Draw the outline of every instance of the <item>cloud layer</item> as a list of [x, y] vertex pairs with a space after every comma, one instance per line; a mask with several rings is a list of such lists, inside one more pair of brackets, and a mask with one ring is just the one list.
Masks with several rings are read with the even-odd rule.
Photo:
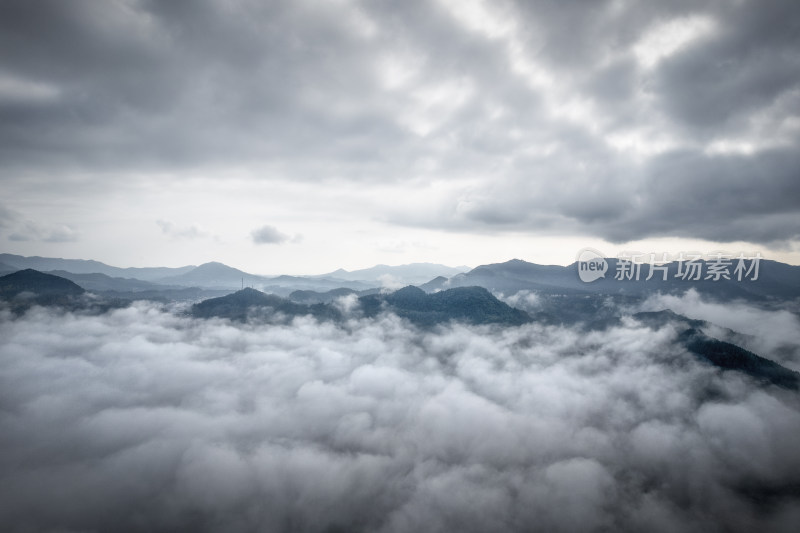
[[10, 531], [48, 530], [183, 531], [563, 531], [791, 531], [800, 518], [800, 460], [795, 441], [800, 429], [800, 405], [795, 394], [759, 388], [738, 375], [720, 375], [674, 347], [671, 328], [653, 332], [634, 324], [590, 334], [533, 325], [501, 331], [455, 326], [428, 333], [412, 330], [392, 316], [335, 327], [301, 319], [288, 326], [236, 326], [220, 321], [195, 321], [143, 304], [90, 318], [35, 310], [19, 321], [3, 316], [0, 332], [0, 519]]

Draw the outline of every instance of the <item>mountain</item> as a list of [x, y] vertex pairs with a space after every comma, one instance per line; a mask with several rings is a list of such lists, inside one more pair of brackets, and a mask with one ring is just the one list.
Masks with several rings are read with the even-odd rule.
[[265, 282], [266, 278], [256, 276], [218, 262], [209, 262], [193, 268], [187, 272], [174, 276], [170, 276], [158, 279], [158, 283], [190, 287], [194, 286], [208, 288], [239, 288], [243, 285], [251, 285]]
[[392, 293], [364, 296], [359, 299], [365, 316], [374, 316], [384, 310], [389, 310], [419, 326], [430, 326], [451, 321], [461, 321], [473, 324], [487, 324], [520, 325], [531, 321], [531, 317], [525, 312], [512, 307], [496, 298], [483, 287], [465, 287], [450, 289], [430, 294], [417, 287], [409, 286]]
[[209, 318], [214, 317], [242, 321], [249, 319], [259, 319], [272, 322], [277, 321], [286, 322], [297, 316], [311, 315], [318, 319], [337, 319], [341, 316], [334, 307], [322, 304], [312, 305], [298, 304], [277, 296], [263, 293], [255, 289], [246, 288], [229, 295], [205, 300], [192, 306], [191, 315], [197, 318]]
[[694, 328], [689, 328], [680, 334], [680, 339], [690, 352], [709, 363], [724, 370], [734, 370], [745, 373], [758, 381], [769, 383], [784, 388], [797, 390], [800, 385], [800, 374], [770, 360], [757, 355], [736, 345], [713, 338]]
[[437, 276], [437, 277], [423, 284], [418, 286], [427, 293], [440, 291], [449, 286], [449, 281], [447, 277], [441, 276]]
[[[667, 280], [658, 271], [649, 281], [650, 265], [641, 265], [639, 279], [618, 281], [614, 275], [625, 263], [614, 258], [607, 259], [608, 269], [605, 276], [587, 284], [579, 279], [577, 262], [567, 266], [534, 264], [517, 259], [501, 263], [482, 265], [463, 273], [464, 267], [451, 267], [428, 263], [418, 263], [396, 266], [378, 265], [371, 268], [349, 272], [340, 269], [323, 276], [257, 276], [218, 262], [186, 267], [118, 268], [95, 261], [22, 256], [10, 254], [0, 254], [0, 274], [30, 268], [54, 272], [94, 291], [115, 291], [119, 293], [167, 290], [192, 287], [208, 290], [234, 291], [245, 285], [282, 296], [288, 296], [297, 291], [325, 292], [340, 288], [346, 288], [359, 292], [399, 282], [420, 286], [425, 292], [436, 292], [451, 288], [479, 286], [508, 296], [526, 289], [544, 297], [558, 298], [568, 296], [605, 295], [632, 297], [643, 297], [655, 293], [681, 293], [691, 288], [715, 300], [729, 301], [739, 299], [766, 305], [800, 298], [800, 267], [761, 259], [758, 280], [684, 280], [677, 277], [679, 264], [674, 262], [667, 265]], [[700, 261], [706, 274], [710, 261]], [[566, 311], [553, 309], [553, 319]], [[169, 287], [150, 286], [140, 282], [148, 282]], [[158, 298], [170, 298], [165, 293]]]
[[324, 292], [309, 290], [296, 290], [289, 294], [289, 300], [294, 302], [307, 304], [312, 303], [329, 303], [338, 298], [352, 294], [357, 295], [357, 291], [349, 288], [339, 288]]
[[133, 278], [148, 281], [153, 281], [159, 278], [181, 274], [192, 270], [195, 266], [189, 266], [174, 268], [163, 267], [127, 268], [122, 268], [110, 266], [98, 261], [39, 257], [35, 256], [28, 257], [3, 253], [0, 257], [0, 261], [16, 269], [34, 269], [40, 271], [47, 271], [60, 270], [76, 274], [101, 273], [112, 277]]
[[[296, 290], [316, 290], [325, 291], [341, 287], [347, 287], [359, 291], [375, 287], [381, 283], [368, 283], [323, 277], [285, 276], [270, 277], [254, 275], [218, 262], [211, 262], [196, 266], [188, 266], [176, 268], [160, 267], [134, 268], [123, 268], [113, 267], [97, 261], [40, 257], [36, 256], [28, 257], [11, 254], [0, 254], [0, 273], [9, 272], [30, 268], [40, 271], [56, 272], [82, 283], [92, 291], [110, 290], [122, 293], [136, 291], [171, 291], [178, 288], [195, 287], [211, 290], [235, 290], [248, 285], [279, 294], [286, 295]], [[149, 286], [135, 283], [135, 279], [169, 287]], [[108, 277], [88, 276], [92, 274], [100, 274]]]
[[[609, 258], [607, 276], [588, 283], [579, 280], [577, 262], [567, 266], [551, 265], [539, 265], [516, 259], [507, 262], [480, 266], [470, 271], [450, 278], [448, 285], [452, 287], [467, 286], [478, 286], [508, 294], [523, 290], [529, 290], [544, 294], [562, 295], [597, 294], [643, 295], [659, 292], [666, 293], [683, 292], [690, 288], [717, 299], [730, 300], [739, 298], [748, 300], [789, 299], [800, 297], [800, 267], [761, 259], [758, 280], [744, 279], [738, 282], [732, 275], [730, 280], [705, 279], [705, 273], [700, 280], [685, 280], [678, 277], [679, 264], [675, 262], [667, 264], [667, 279], [659, 272], [654, 272], [652, 279], [647, 280], [650, 270], [650, 265], [641, 265], [639, 280], [616, 280], [615, 276], [618, 269], [622, 267], [620, 260]], [[709, 261], [700, 261], [704, 273], [708, 272]]]
[[84, 289], [67, 279], [29, 269], [23, 269], [7, 275], [0, 277], [0, 300], [4, 300], [7, 307], [14, 315], [19, 316], [35, 306], [55, 306], [74, 311], [80, 310], [93, 313], [102, 313], [114, 307], [119, 307], [118, 302], [110, 302], [84, 298]]
[[403, 283], [412, 285], [424, 283], [438, 276], [451, 277], [469, 270], [469, 266], [451, 267], [445, 265], [430, 263], [413, 263], [398, 266], [378, 265], [370, 268], [351, 271], [340, 269], [318, 277], [323, 277], [349, 281], [357, 281], [380, 282], [384, 280], [390, 280], [397, 283]]
[[[373, 317], [385, 311], [390, 311], [417, 325], [425, 327], [452, 321], [457, 321], [478, 324], [520, 325], [531, 321], [529, 315], [498, 300], [486, 290], [479, 287], [457, 288], [429, 295], [417, 287], [409, 286], [389, 294], [373, 294], [359, 297], [359, 303], [364, 316]], [[191, 307], [191, 315], [198, 318], [220, 317], [240, 321], [255, 319], [270, 321], [287, 321], [294, 317], [309, 315], [321, 320], [338, 320], [342, 318], [340, 311], [335, 306], [325, 303], [317, 303], [310, 305], [293, 302], [275, 295], [266, 294], [251, 288], [246, 288], [229, 295], [206, 300]]]
[[40, 272], [32, 269], [25, 269], [0, 277], [0, 296], [6, 299], [10, 299], [25, 293], [30, 293], [37, 296], [80, 296], [86, 291], [70, 280], [57, 276]]
[[507, 262], [479, 266], [467, 272], [452, 277], [449, 281], [450, 287], [469, 286], [480, 286], [494, 291], [507, 292], [515, 292], [523, 289], [540, 291], [547, 293], [562, 293], [573, 294], [590, 292], [579, 279], [577, 275], [577, 269], [573, 272], [567, 267], [556, 265], [541, 265], [530, 263], [518, 259], [514, 259]]
[[[713, 325], [701, 320], [691, 319], [668, 310], [650, 312], [640, 312], [632, 315], [637, 321], [650, 328], [657, 329], [670, 324], [679, 331], [678, 342], [701, 361], [721, 369], [741, 372], [763, 383], [769, 383], [784, 388], [796, 390], [800, 387], [800, 374], [766, 358], [762, 357], [735, 344], [709, 336], [703, 330]], [[728, 330], [728, 335], [737, 335], [736, 332]]]
[[361, 282], [330, 279], [326, 278], [282, 275], [271, 277], [260, 276], [251, 274], [218, 262], [211, 262], [198, 266], [183, 274], [159, 279], [160, 283], [183, 286], [193, 286], [210, 289], [239, 289], [242, 285], [256, 287], [263, 291], [285, 296], [296, 290], [320, 290], [324, 291], [344, 287], [356, 290], [370, 289], [370, 285]]

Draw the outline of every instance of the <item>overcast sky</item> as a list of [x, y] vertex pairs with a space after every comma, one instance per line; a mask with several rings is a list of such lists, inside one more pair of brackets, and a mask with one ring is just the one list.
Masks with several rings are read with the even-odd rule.
[[318, 273], [334, 269], [425, 261], [469, 266], [518, 258], [541, 263], [571, 263], [582, 246], [593, 246], [611, 255], [619, 251], [761, 251], [768, 257], [800, 265], [800, 3], [794, 0], [636, 2], [630, 1], [299, 1], [214, 0], [198, 1], [2, 1], [0, 5], [0, 250], [20, 254], [96, 259], [119, 266], [176, 266], [217, 260], [257, 273]]

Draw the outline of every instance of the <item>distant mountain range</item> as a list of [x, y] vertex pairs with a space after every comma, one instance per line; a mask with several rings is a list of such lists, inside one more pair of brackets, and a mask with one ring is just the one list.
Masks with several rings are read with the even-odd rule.
[[156, 283], [133, 278], [127, 278], [113, 277], [100, 273], [74, 273], [62, 270], [52, 270], [47, 273], [70, 280], [87, 290], [96, 292], [99, 291], [124, 291], [135, 292], [153, 290], [166, 290], [180, 287], [173, 287], [161, 285]]
[[101, 273], [111, 277], [132, 278], [146, 281], [150, 281], [187, 272], [195, 268], [194, 266], [187, 266], [176, 268], [160, 267], [138, 268], [133, 267], [127, 268], [122, 268], [110, 266], [98, 261], [39, 257], [35, 256], [28, 257], [3, 253], [0, 257], [0, 263], [7, 265], [16, 270], [29, 268], [44, 272], [48, 271], [59, 270], [77, 274]]
[[[628, 295], [575, 294], [543, 295], [536, 312], [531, 314], [500, 300], [483, 287], [472, 286], [451, 288], [430, 293], [412, 285], [393, 292], [376, 292], [360, 295], [347, 289], [311, 294], [300, 292], [293, 293], [294, 297], [310, 303], [302, 303], [249, 288], [196, 303], [189, 309], [192, 316], [204, 319], [213, 318], [270, 323], [285, 323], [299, 316], [312, 316], [318, 320], [339, 322], [343, 320], [343, 309], [334, 302], [334, 298], [355, 295], [358, 299], [357, 314], [368, 319], [389, 312], [423, 329], [453, 322], [481, 325], [518, 326], [532, 322], [562, 324], [600, 330], [618, 325], [626, 317], [625, 304], [640, 297]], [[743, 373], [760, 382], [794, 390], [800, 388], [800, 374], [777, 363], [742, 348], [736, 344], [710, 336], [706, 331], [719, 330], [706, 322], [689, 319], [670, 311], [635, 313], [630, 317], [648, 327], [659, 328], [670, 324], [678, 333], [676, 342], [701, 362], [719, 368]], [[128, 305], [129, 299], [87, 297], [84, 289], [70, 279], [30, 269], [24, 269], [0, 277], [0, 300], [18, 317], [35, 305], [59, 307], [70, 311], [101, 312]], [[541, 268], [532, 268], [516, 262], [496, 269], [502, 273], [511, 270], [515, 279], [521, 279], [528, 271], [541, 272]], [[775, 284], [781, 281], [782, 268], [778, 268], [767, 277], [765, 293], [775, 289]], [[546, 274], [537, 278], [547, 280], [551, 286], [562, 279], [558, 270], [545, 267]], [[481, 278], [494, 277], [490, 266], [479, 271]], [[505, 284], [509, 278], [502, 275], [497, 276]], [[108, 281], [104, 278], [91, 277], [95, 281]], [[228, 272], [215, 266], [218, 272]], [[729, 330], [734, 338], [738, 333]]]
[[[198, 266], [134, 268], [113, 267], [97, 261], [39, 257], [28, 257], [11, 254], [0, 254], [0, 274], [28, 268], [44, 272], [56, 272], [74, 280], [88, 290], [97, 291], [111, 290], [120, 292], [166, 290], [160, 288], [166, 285], [169, 289], [195, 287], [204, 289], [233, 291], [247, 286], [286, 296], [297, 290], [327, 291], [338, 288], [349, 288], [358, 292], [387, 284], [398, 285], [423, 283], [437, 276], [452, 276], [465, 271], [467, 267], [451, 267], [429, 263], [421, 263], [395, 266], [379, 265], [371, 268], [349, 272], [344, 270], [316, 276], [264, 276], [252, 274], [218, 262], [210, 262]], [[134, 282], [134, 280], [154, 284], [148, 285]], [[106, 277], [88, 276], [97, 273]]]
[[[523, 290], [528, 290], [546, 294], [598, 294], [641, 295], [657, 293], [680, 293], [692, 287], [699, 292], [718, 299], [729, 300], [739, 298], [749, 300], [762, 300], [771, 298], [786, 299], [800, 298], [800, 266], [794, 266], [768, 260], [760, 260], [758, 280], [744, 279], [738, 282], [734, 276], [729, 279], [707, 279], [704, 273], [699, 280], [681, 279], [678, 275], [679, 263], [668, 263], [666, 281], [661, 272], [654, 273], [653, 278], [646, 280], [650, 273], [649, 265], [641, 265], [638, 279], [616, 280], [615, 276], [620, 264], [619, 260], [610, 257], [606, 276], [591, 282], [584, 282], [579, 279], [577, 262], [567, 266], [534, 264], [517, 259], [501, 263], [480, 266], [468, 272], [457, 275], [446, 281], [433, 280], [431, 289], [465, 286], [478, 286], [508, 294]], [[709, 262], [701, 261], [703, 272], [707, 272]]]
[[[604, 277], [586, 284], [579, 278], [577, 262], [567, 266], [553, 265], [539, 265], [516, 259], [501, 263], [482, 265], [467, 271], [465, 267], [451, 267], [428, 263], [418, 263], [396, 266], [379, 265], [368, 269], [352, 271], [339, 270], [318, 276], [259, 276], [216, 262], [184, 267], [118, 268], [94, 261], [22, 256], [10, 254], [0, 254], [0, 274], [28, 268], [49, 272], [70, 279], [85, 289], [95, 292], [111, 291], [120, 295], [134, 297], [137, 292], [147, 293], [149, 298], [162, 292], [162, 298], [169, 299], [188, 288], [194, 288], [198, 291], [233, 291], [248, 287], [307, 303], [330, 301], [334, 297], [327, 292], [347, 289], [362, 296], [383, 286], [415, 285], [429, 293], [460, 287], [482, 287], [491, 291], [508, 295], [524, 290], [552, 296], [606, 294], [620, 296], [642, 296], [655, 293], [681, 293], [690, 288], [715, 299], [727, 301], [737, 299], [760, 301], [800, 299], [800, 267], [767, 260], [760, 260], [758, 280], [712, 279], [683, 280], [678, 275], [679, 264], [675, 262], [666, 265], [666, 280], [661, 272], [655, 272], [650, 280], [650, 265], [641, 265], [638, 279], [615, 280], [615, 273], [624, 266], [618, 259], [607, 259], [608, 269]], [[699, 262], [706, 271], [710, 262]]]

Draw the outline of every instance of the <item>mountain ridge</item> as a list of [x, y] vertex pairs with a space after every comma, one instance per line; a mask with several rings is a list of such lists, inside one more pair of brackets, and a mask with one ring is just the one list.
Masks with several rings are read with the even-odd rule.
[[[639, 280], [615, 280], [614, 275], [620, 262], [614, 258], [607, 259], [608, 271], [604, 277], [589, 283], [582, 282], [578, 275], [578, 262], [567, 265], [540, 265], [519, 259], [481, 265], [467, 271], [448, 276], [439, 274], [426, 277], [437, 270], [447, 269], [451, 272], [464, 268], [427, 263], [413, 263], [395, 266], [382, 265], [350, 272], [340, 269], [321, 276], [265, 276], [257, 275], [214, 261], [195, 266], [126, 268], [112, 267], [97, 261], [22, 256], [0, 253], [0, 263], [15, 269], [31, 268], [30, 263], [50, 267], [36, 270], [67, 272], [74, 279], [76, 275], [103, 274], [115, 280], [93, 280], [85, 276], [84, 281], [91, 290], [129, 291], [136, 283], [129, 280], [138, 280], [156, 284], [151, 290], [167, 290], [164, 285], [180, 288], [193, 287], [210, 290], [235, 290], [250, 285], [285, 297], [297, 290], [325, 292], [339, 288], [348, 288], [358, 292], [386, 285], [391, 286], [416, 285], [429, 293], [459, 287], [478, 286], [504, 294], [527, 290], [549, 295], [617, 294], [639, 296], [655, 293], [677, 293], [692, 288], [703, 294], [721, 300], [745, 299], [750, 301], [767, 302], [772, 300], [800, 298], [800, 267], [764, 259], [760, 261], [759, 280], [706, 280], [689, 281], [676, 278], [678, 262], [667, 264], [668, 279], [663, 280], [660, 273], [647, 281], [650, 265], [642, 264]], [[373, 277], [373, 282], [348, 280], [347, 277]], [[407, 277], [417, 277], [419, 281], [411, 282], [402, 276], [404, 271]], [[700, 261], [704, 269], [709, 261]], [[65, 268], [51, 268], [59, 265]]]

